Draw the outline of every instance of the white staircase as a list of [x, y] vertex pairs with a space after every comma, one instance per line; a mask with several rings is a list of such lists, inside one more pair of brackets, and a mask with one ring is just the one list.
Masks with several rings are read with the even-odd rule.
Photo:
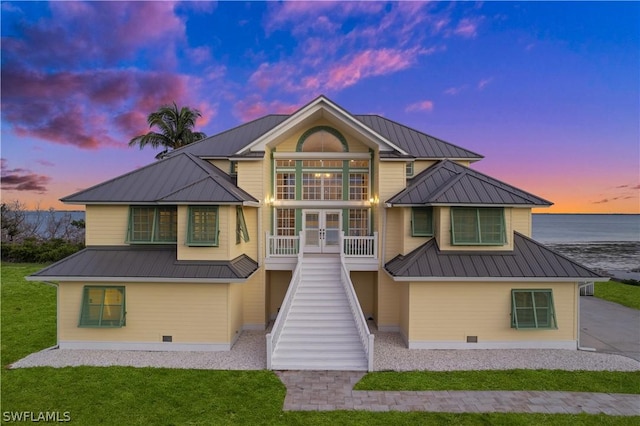
[[341, 265], [339, 256], [305, 257], [301, 273], [301, 280], [292, 300], [289, 312], [284, 321], [282, 330], [271, 359], [271, 369], [279, 370], [368, 370], [368, 361], [341, 279]]

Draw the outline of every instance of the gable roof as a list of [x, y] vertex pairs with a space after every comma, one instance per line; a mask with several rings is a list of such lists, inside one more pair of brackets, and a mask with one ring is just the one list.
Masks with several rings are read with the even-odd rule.
[[228, 204], [258, 204], [257, 200], [249, 194], [236, 186], [228, 175], [207, 161], [187, 153], [177, 155], [164, 159], [61, 199], [62, 202], [87, 204], [96, 203], [205, 203]]
[[441, 252], [434, 238], [406, 255], [398, 255], [385, 265], [385, 270], [397, 281], [451, 281], [468, 280], [487, 281], [520, 279], [546, 281], [589, 281], [602, 277], [595, 272], [557, 253], [537, 242], [517, 232], [514, 232], [514, 250], [507, 252]]
[[522, 205], [551, 206], [551, 202], [524, 191], [484, 174], [449, 160], [443, 160], [428, 168], [409, 181], [407, 188], [390, 198], [386, 203], [392, 206], [447, 205]]
[[254, 157], [262, 150], [251, 151], [266, 134], [274, 134], [294, 121], [317, 114], [321, 108], [347, 125], [359, 127], [361, 131], [371, 138], [378, 139], [385, 149], [381, 150], [381, 158], [419, 159], [442, 159], [447, 158], [473, 161], [480, 160], [483, 156], [378, 115], [353, 115], [324, 96], [320, 96], [291, 115], [268, 115], [193, 143], [167, 154], [171, 156], [187, 152], [202, 158]]
[[234, 260], [226, 261], [178, 261], [175, 244], [174, 246], [90, 246], [26, 278], [31, 281], [71, 281], [94, 282], [102, 281], [119, 282], [243, 282], [258, 268], [257, 262], [243, 254]]

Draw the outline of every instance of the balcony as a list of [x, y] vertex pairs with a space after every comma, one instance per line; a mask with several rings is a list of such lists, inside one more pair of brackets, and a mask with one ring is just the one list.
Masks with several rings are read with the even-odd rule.
[[[378, 270], [379, 263], [378, 248], [378, 233], [374, 232], [372, 236], [345, 236], [344, 233], [340, 233], [340, 240], [338, 246], [338, 251], [332, 252], [319, 253], [316, 249], [313, 254], [339, 255], [344, 258], [345, 264], [350, 270], [369, 271], [374, 271]], [[302, 246], [303, 255], [307, 254], [305, 247], [303, 233], [301, 232], [299, 236], [278, 236], [272, 235], [266, 232], [266, 242], [265, 265], [267, 270], [293, 270], [297, 264], [299, 252]]]

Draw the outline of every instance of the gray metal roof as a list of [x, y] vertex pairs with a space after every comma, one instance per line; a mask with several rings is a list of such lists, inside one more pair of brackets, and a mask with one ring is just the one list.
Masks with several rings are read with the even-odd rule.
[[228, 175], [207, 161], [187, 153], [183, 153], [156, 162], [126, 174], [61, 199], [65, 203], [104, 203], [200, 203], [237, 204], [247, 202], [259, 202], [254, 197], [236, 186]]
[[408, 182], [408, 187], [385, 202], [391, 205], [483, 205], [525, 205], [548, 206], [553, 203], [474, 170], [456, 163], [449, 160], [443, 160], [423, 171]]
[[376, 115], [354, 115], [354, 117], [405, 151], [417, 158], [432, 159], [442, 159], [446, 158], [461, 159], [478, 160], [483, 158], [483, 156], [432, 136], [401, 124], [389, 119]]
[[507, 252], [493, 252], [489, 251], [481, 252], [440, 251], [435, 237], [406, 255], [398, 255], [384, 266], [386, 271], [395, 278], [408, 279], [414, 278], [418, 281], [444, 279], [450, 281], [456, 279], [506, 279], [510, 278], [553, 279], [574, 279], [587, 281], [603, 277], [595, 272], [555, 252], [541, 244], [521, 234], [514, 232], [513, 241], [515, 250]]
[[84, 280], [89, 281], [99, 281], [105, 279], [112, 279], [118, 281], [182, 281], [223, 282], [244, 281], [259, 267], [256, 262], [244, 254], [233, 260], [227, 261], [178, 261], [176, 247], [172, 246], [91, 246], [29, 276], [29, 280], [76, 281]]
[[287, 115], [268, 115], [236, 127], [193, 143], [169, 153], [169, 156], [176, 155], [187, 152], [202, 158], [227, 158], [233, 156], [265, 133], [272, 129], [291, 116]]
[[[388, 119], [377, 115], [353, 115], [353, 117], [394, 144], [410, 154], [410, 158], [440, 159], [449, 158], [475, 160], [483, 159], [483, 156]], [[187, 152], [202, 158], [228, 158], [241, 151], [262, 135], [288, 119], [292, 115], [268, 115], [191, 144], [169, 153], [169, 156]], [[397, 153], [383, 153], [382, 158], [396, 157], [403, 158]], [[254, 154], [248, 154], [245, 156], [257, 156]]]

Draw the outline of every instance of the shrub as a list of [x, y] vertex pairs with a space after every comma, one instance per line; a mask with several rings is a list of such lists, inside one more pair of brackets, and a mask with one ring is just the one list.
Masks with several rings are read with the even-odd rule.
[[44, 241], [40, 241], [35, 238], [28, 238], [19, 243], [12, 243], [2, 242], [1, 255], [2, 261], [14, 262], [35, 263], [55, 262], [64, 258], [84, 248], [84, 244], [71, 242], [60, 239], [53, 239]]

